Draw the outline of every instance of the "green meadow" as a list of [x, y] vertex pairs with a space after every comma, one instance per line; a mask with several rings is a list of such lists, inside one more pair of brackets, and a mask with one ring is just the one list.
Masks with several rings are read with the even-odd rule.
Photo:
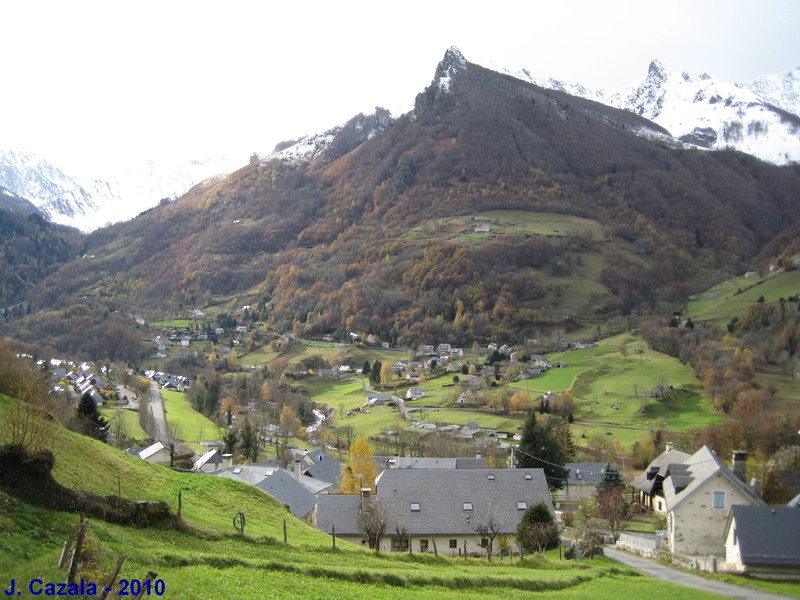
[[219, 428], [216, 424], [192, 407], [188, 397], [185, 393], [171, 390], [161, 390], [161, 394], [167, 421], [171, 424], [179, 426], [178, 438], [182, 440], [191, 448], [197, 452], [204, 452], [203, 448], [199, 443], [204, 440], [215, 440], [219, 438]]
[[[465, 599], [488, 595], [522, 599], [549, 598], [579, 599], [634, 598], [649, 593], [682, 599], [714, 597], [639, 576], [634, 572], [600, 557], [580, 563], [558, 559], [558, 551], [520, 561], [451, 558], [414, 554], [379, 554], [339, 540], [334, 551], [332, 537], [295, 518], [276, 500], [253, 486], [208, 475], [176, 472], [163, 466], [147, 463], [96, 441], [48, 424], [58, 449], [53, 476], [64, 486], [100, 494], [116, 494], [136, 500], [165, 501], [176, 511], [181, 492], [181, 516], [187, 527], [185, 531], [148, 529], [112, 524], [90, 517], [84, 556], [77, 578], [103, 587], [120, 554], [125, 556], [120, 578], [143, 580], [149, 571], [155, 572], [166, 597], [193, 600], [200, 597], [237, 600], [264, 598], [438, 599], [442, 598]], [[6, 590], [14, 578], [21, 598], [32, 598], [26, 584], [34, 578], [47, 582], [65, 581], [66, 572], [56, 566], [64, 543], [78, 519], [78, 515], [32, 507], [0, 491], [0, 587]], [[236, 533], [231, 519], [240, 511], [247, 517], [244, 534]]]
[[749, 306], [763, 297], [766, 302], [775, 302], [800, 293], [800, 268], [789, 271], [780, 270], [766, 276], [746, 277], [742, 276], [723, 282], [692, 298], [688, 306], [688, 315], [695, 321], [727, 322], [733, 317], [743, 315]]
[[131, 437], [137, 440], [149, 439], [149, 435], [143, 430], [139, 422], [139, 416], [138, 411], [116, 407], [101, 407], [100, 410], [102, 416], [109, 421], [109, 427], [112, 431], [116, 431], [115, 423], [117, 418], [121, 419], [123, 430]]

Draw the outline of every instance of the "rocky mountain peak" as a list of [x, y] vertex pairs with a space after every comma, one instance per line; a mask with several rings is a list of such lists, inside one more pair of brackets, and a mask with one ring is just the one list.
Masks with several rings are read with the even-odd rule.
[[667, 72], [663, 64], [657, 59], [653, 59], [648, 68], [647, 80], [653, 83], [657, 83], [659, 84], [665, 82], [667, 78]]

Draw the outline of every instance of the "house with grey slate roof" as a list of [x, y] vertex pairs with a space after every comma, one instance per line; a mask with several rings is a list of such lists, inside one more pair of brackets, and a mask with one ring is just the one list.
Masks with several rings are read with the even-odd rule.
[[727, 522], [724, 535], [726, 551], [725, 569], [761, 578], [780, 579], [800, 579], [800, 508], [789, 506], [732, 506]]
[[254, 485], [288, 507], [292, 514], [297, 517], [312, 520], [316, 501], [316, 497], [300, 482], [288, 472], [279, 468], [256, 464], [249, 465], [235, 465], [217, 473], [218, 476], [233, 479]]
[[[331, 495], [318, 497], [315, 526], [329, 534], [335, 526], [336, 536], [359, 545], [367, 545], [367, 539], [356, 523], [362, 502], [376, 501], [382, 504], [390, 516], [386, 534], [381, 541], [380, 551], [436, 552], [446, 556], [473, 555], [486, 556], [488, 541], [477, 531], [490, 516], [499, 523], [499, 534], [514, 535], [523, 514], [528, 507], [543, 501], [553, 513], [553, 507], [543, 470], [539, 469], [435, 469], [400, 468], [385, 470], [376, 480], [376, 495], [372, 497], [352, 495]], [[495, 539], [493, 553], [499, 553], [500, 549]], [[406, 533], [399, 535], [398, 529]]]
[[[330, 455], [323, 455], [319, 460], [304, 470], [303, 475], [304, 478], [310, 478], [330, 484], [334, 488], [338, 488], [341, 475], [342, 465]], [[328, 491], [332, 488], [325, 488]]]
[[725, 556], [723, 536], [727, 519], [732, 507], [742, 505], [749, 506], [765, 504], [744, 480], [746, 457], [741, 453], [735, 453], [733, 470], [705, 445], [683, 463], [669, 465], [663, 484], [663, 489], [667, 512], [670, 550], [675, 553], [694, 556]]
[[663, 482], [666, 477], [667, 469], [670, 464], [682, 463], [691, 458], [691, 455], [675, 450], [672, 443], [668, 441], [665, 451], [653, 460], [644, 471], [631, 482], [630, 486], [636, 490], [638, 503], [642, 506], [666, 514], [666, 506], [663, 491]]
[[446, 458], [424, 457], [413, 457], [409, 455], [401, 456], [375, 456], [381, 468], [394, 469], [421, 469], [486, 469], [486, 459], [478, 457], [474, 458]]
[[607, 463], [567, 463], [564, 465], [568, 472], [568, 476], [565, 487], [555, 493], [555, 500], [561, 502], [580, 502], [586, 500], [597, 491], [596, 486], [602, 481]]

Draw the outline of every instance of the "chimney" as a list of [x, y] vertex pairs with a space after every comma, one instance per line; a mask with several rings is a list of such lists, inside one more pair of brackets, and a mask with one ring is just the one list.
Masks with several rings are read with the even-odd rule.
[[232, 465], [233, 455], [231, 454], [222, 454], [222, 461], [221, 468], [224, 469], [230, 468]]
[[361, 508], [364, 509], [366, 504], [368, 501], [370, 496], [371, 490], [371, 488], [367, 487], [362, 487], [361, 490]]
[[670, 442], [672, 441], [665, 443], [666, 450], [667, 452], [673, 450], [674, 448], [674, 442]]
[[299, 459], [295, 459], [294, 462], [294, 471], [297, 481], [301, 481], [301, 460]]
[[746, 467], [747, 453], [743, 451], [733, 451], [733, 473], [742, 481], [746, 483]]

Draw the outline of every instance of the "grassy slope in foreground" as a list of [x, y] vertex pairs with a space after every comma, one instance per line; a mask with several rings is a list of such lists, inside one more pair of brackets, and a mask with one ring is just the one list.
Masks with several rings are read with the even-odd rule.
[[[270, 538], [208, 535], [127, 528], [94, 520], [90, 523], [87, 545], [90, 562], [84, 565], [79, 577], [102, 584], [120, 553], [127, 557], [120, 577], [141, 579], [152, 569], [164, 583], [167, 598], [194, 600], [201, 597], [237, 600], [252, 598], [332, 598], [409, 599], [470, 598], [500, 594], [507, 598], [561, 598], [570, 599], [637, 598], [642, 593], [657, 595], [666, 594], [675, 599], [710, 599], [715, 597], [642, 577], [601, 558], [579, 563], [558, 560], [556, 556], [511, 564], [507, 561], [490, 563], [483, 559], [445, 559], [427, 555], [377, 555], [342, 542], [336, 552], [313, 546], [287, 545]], [[77, 519], [76, 515], [36, 509], [0, 493], [0, 547], [0, 587], [6, 589], [12, 578], [24, 589], [32, 578], [55, 582], [63, 581], [66, 573], [55, 566], [63, 543]], [[25, 590], [21, 598], [33, 597]]]
[[[157, 571], [171, 598], [213, 597], [223, 599], [263, 598], [267, 594], [279, 598], [466, 598], [496, 593], [500, 587], [504, 596], [511, 598], [557, 597], [570, 598], [633, 598], [645, 591], [664, 593], [663, 584], [645, 580], [600, 558], [583, 565], [565, 561], [537, 559], [523, 564], [473, 559], [447, 559], [430, 556], [377, 555], [341, 541], [336, 551], [330, 550], [330, 537], [293, 518], [280, 504], [253, 487], [207, 475], [179, 473], [136, 459], [94, 440], [49, 425], [58, 450], [54, 475], [62, 485], [102, 494], [119, 493], [133, 499], [164, 500], [177, 507], [177, 490], [182, 490], [184, 520], [196, 529], [190, 532], [147, 530], [110, 524], [95, 519], [91, 520], [87, 545], [90, 562], [82, 566], [81, 576], [90, 581], [102, 582], [120, 554], [127, 556], [121, 577], [142, 579], [149, 570]], [[63, 544], [78, 516], [35, 508], [0, 493], [0, 587], [5, 590], [12, 578], [24, 585], [33, 578], [54, 582], [65, 580], [65, 572], [55, 567]], [[236, 536], [230, 520], [240, 509], [247, 515], [246, 537]], [[697, 598], [702, 596], [678, 588], [668, 590], [671, 598]], [[281, 541], [284, 518], [287, 523], [289, 544]]]

